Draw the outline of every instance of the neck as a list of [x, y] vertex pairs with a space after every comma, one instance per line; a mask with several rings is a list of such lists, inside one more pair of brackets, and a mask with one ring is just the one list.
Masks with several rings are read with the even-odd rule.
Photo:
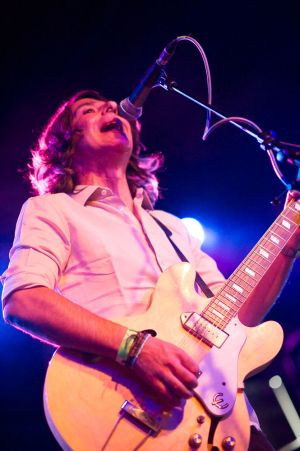
[[105, 187], [110, 188], [114, 194], [120, 198], [131, 211], [133, 211], [133, 200], [129, 188], [126, 176], [123, 171], [107, 169], [100, 174], [93, 172], [89, 172], [82, 174], [78, 178], [78, 184], [85, 185], [97, 185]]

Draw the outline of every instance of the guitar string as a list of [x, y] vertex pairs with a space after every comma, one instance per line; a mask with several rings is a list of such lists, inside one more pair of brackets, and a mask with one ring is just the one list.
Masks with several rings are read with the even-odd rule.
[[149, 438], [152, 434], [152, 432], [150, 429], [149, 432], [147, 434], [140, 442], [136, 447], [134, 447], [132, 451], [136, 451], [140, 449], [143, 444], [144, 446], [144, 444]]
[[100, 451], [104, 451], [117, 428], [121, 420], [124, 416], [124, 412], [121, 412], [116, 422], [112, 428], [112, 429], [107, 438], [104, 444], [101, 448]]
[[[99, 451], [104, 451], [105, 449], [109, 444], [109, 442], [111, 439], [122, 419], [125, 419], [125, 413], [123, 412], [122, 411], [119, 415], [119, 416], [107, 438], [105, 442]], [[152, 434], [152, 431], [149, 427], [149, 431], [147, 432], [146, 436], [142, 438], [138, 444], [132, 449], [132, 451], [136, 451], [141, 448], [141, 447], [148, 439]]]

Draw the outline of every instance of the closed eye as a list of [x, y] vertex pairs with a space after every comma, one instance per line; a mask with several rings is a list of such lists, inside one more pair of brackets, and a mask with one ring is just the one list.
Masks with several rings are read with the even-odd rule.
[[84, 115], [96, 112], [97, 111], [93, 108], [86, 108], [88, 109], [84, 109], [82, 112], [83, 116]]

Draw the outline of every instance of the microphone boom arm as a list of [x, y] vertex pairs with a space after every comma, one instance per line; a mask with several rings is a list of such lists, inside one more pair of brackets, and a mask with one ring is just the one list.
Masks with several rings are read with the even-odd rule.
[[[278, 141], [274, 138], [274, 133], [269, 131], [265, 132], [256, 124], [251, 120], [241, 117], [227, 117], [210, 104], [198, 100], [192, 97], [178, 88], [176, 82], [168, 80], [166, 75], [160, 79], [159, 86], [168, 91], [173, 91], [219, 117], [222, 119], [207, 129], [203, 136], [204, 141], [216, 128], [225, 123], [230, 123], [257, 140], [261, 149], [265, 150], [270, 159], [272, 167], [276, 175], [284, 185], [287, 190], [293, 189], [300, 190], [300, 145], [287, 143]], [[297, 176], [294, 181], [290, 181], [283, 175], [276, 161], [282, 162], [284, 160], [298, 168]], [[246, 125], [251, 128], [251, 129], [244, 126]]]

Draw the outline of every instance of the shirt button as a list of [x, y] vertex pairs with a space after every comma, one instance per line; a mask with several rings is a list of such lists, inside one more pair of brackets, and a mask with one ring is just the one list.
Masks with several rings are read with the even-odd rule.
[[102, 189], [101, 191], [101, 195], [104, 196], [108, 195], [107, 194], [107, 190], [106, 189]]

